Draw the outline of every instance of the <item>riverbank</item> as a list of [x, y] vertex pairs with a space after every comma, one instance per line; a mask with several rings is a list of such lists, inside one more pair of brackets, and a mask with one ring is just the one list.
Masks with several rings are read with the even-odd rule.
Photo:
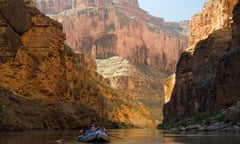
[[221, 112], [202, 113], [195, 116], [191, 118], [185, 118], [180, 120], [174, 121], [169, 122], [161, 124], [157, 127], [160, 129], [175, 131], [223, 131], [240, 132], [240, 101], [234, 105], [226, 109], [219, 111]]

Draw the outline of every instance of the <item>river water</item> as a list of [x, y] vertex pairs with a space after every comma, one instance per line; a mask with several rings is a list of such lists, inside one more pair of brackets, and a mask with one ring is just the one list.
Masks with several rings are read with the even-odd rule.
[[[111, 137], [111, 144], [240, 144], [240, 133], [227, 133], [223, 132], [219, 133], [203, 133], [205, 132], [199, 133], [175, 133], [158, 130], [150, 129], [123, 129], [119, 130], [108, 130], [108, 132]], [[4, 132], [0, 133], [0, 144], [55, 144], [59, 143], [70, 144], [82, 144], [76, 141], [77, 131], [28, 131], [24, 132]]]

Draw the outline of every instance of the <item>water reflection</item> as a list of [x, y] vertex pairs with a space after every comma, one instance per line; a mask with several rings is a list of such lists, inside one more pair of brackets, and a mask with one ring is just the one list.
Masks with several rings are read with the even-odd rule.
[[[235, 133], [175, 133], [157, 130], [145, 129], [124, 129], [122, 130], [110, 130], [108, 131], [111, 137], [111, 144], [235, 144], [239, 143], [240, 139], [239, 134]], [[0, 133], [0, 144], [55, 144], [59, 143], [70, 144], [81, 144], [76, 141], [77, 131], [30, 131], [26, 132], [12, 132]]]

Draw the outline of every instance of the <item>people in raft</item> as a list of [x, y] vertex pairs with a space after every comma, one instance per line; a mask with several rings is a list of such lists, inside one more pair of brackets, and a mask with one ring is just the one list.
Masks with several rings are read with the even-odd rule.
[[95, 131], [97, 130], [97, 127], [96, 129], [95, 124], [92, 124], [90, 128], [90, 130]]
[[86, 131], [83, 129], [82, 128], [79, 132], [79, 134], [85, 136], [83, 135], [87, 135], [96, 131], [97, 129], [95, 126], [95, 124], [92, 124], [90, 128], [91, 129], [86, 130]]

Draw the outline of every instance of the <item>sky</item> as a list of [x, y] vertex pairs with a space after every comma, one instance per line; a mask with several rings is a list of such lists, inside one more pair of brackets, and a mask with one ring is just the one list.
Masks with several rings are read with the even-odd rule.
[[190, 20], [191, 16], [199, 12], [203, 6], [204, 2], [208, 1], [206, 0], [138, 0], [139, 2], [140, 7], [146, 11], [150, 14], [154, 16], [161, 17], [165, 19], [165, 21], [176, 21], [174, 22], [185, 20]]

